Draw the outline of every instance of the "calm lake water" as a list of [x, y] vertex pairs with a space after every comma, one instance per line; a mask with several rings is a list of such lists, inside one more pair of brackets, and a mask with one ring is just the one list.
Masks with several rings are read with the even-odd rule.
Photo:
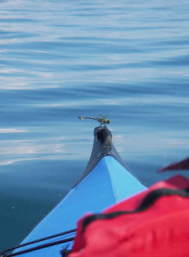
[[[155, 1], [119, 0], [115, 1], [105, 0], [88, 1], [80, 0], [49, 0], [45, 1], [33, 0], [1, 0], [0, 5], [0, 159], [0, 225], [1, 229], [0, 242], [1, 249], [17, 244], [48, 211], [62, 198], [84, 169], [91, 149], [93, 129], [96, 125], [94, 121], [80, 121], [76, 118], [82, 114], [96, 116], [105, 115], [113, 121], [110, 127], [113, 132], [115, 145], [132, 172], [147, 186], [163, 177], [155, 171], [164, 165], [188, 156], [189, 152], [189, 12], [189, 0]], [[168, 177], [174, 173], [167, 173], [163, 176]]]

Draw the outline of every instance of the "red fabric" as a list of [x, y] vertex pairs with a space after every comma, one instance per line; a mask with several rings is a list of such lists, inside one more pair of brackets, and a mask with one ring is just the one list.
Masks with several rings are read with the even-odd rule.
[[[79, 221], [77, 236], [74, 245], [73, 250], [69, 257], [165, 257], [185, 257], [189, 256], [189, 199], [183, 197], [172, 195], [174, 196], [164, 196], [159, 199], [148, 209], [139, 213], [122, 215], [112, 219], [102, 220], [96, 220], [88, 225], [84, 233], [82, 231], [82, 220]], [[157, 183], [145, 191], [106, 210], [105, 213], [113, 212], [123, 210], [132, 210], [136, 208], [144, 197], [151, 191], [162, 187], [179, 189], [189, 187], [189, 180], [181, 176], [177, 176], [167, 181]]]

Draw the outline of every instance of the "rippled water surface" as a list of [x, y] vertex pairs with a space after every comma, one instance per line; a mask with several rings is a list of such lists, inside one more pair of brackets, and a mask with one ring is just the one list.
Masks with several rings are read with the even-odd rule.
[[113, 132], [115, 145], [132, 172], [147, 185], [163, 178], [155, 172], [161, 166], [188, 156], [189, 146], [189, 38], [189, 4], [187, 0], [175, 1], [132, 1], [119, 0], [115, 1], [104, 0], [90, 1], [57, 0], [39, 1], [9, 0], [0, 2], [0, 168], [0, 201], [1, 205], [0, 218], [1, 233], [0, 238], [0, 249], [7, 247], [19, 242], [44, 215], [62, 198], [81, 173], [87, 161], [92, 143], [92, 131], [96, 124], [92, 121], [79, 121], [77, 117], [83, 114], [97, 116], [102, 114], [108, 116], [112, 121], [111, 128]]

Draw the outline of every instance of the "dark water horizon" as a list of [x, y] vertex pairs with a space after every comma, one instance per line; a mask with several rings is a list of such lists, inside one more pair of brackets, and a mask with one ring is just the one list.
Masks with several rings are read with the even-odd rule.
[[[188, 157], [189, 141], [189, 40], [189, 4], [187, 0], [165, 2], [161, 0], [155, 1], [104, 1], [87, 2], [83, 0], [75, 1], [61, 1], [55, 0], [41, 1], [5, 0], [0, 2], [0, 134], [0, 201], [1, 205], [0, 218], [0, 225], [3, 232], [0, 236], [0, 249], [15, 245], [25, 237], [35, 224], [59, 202], [83, 171], [88, 160], [92, 144], [93, 129], [97, 124], [92, 121], [79, 121], [78, 116], [82, 115], [95, 116], [104, 115], [113, 120], [109, 127], [113, 133], [115, 146], [132, 173], [148, 186], [155, 182], [177, 173], [157, 174], [157, 169], [169, 163]], [[182, 173], [188, 175], [188, 171]]]

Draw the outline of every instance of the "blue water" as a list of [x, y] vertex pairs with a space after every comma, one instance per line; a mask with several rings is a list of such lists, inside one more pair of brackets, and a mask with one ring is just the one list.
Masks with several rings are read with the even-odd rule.
[[[80, 115], [105, 115], [112, 120], [111, 128], [113, 132], [115, 145], [132, 172], [147, 186], [163, 177], [155, 171], [164, 165], [188, 156], [189, 144], [189, 9], [188, 0], [157, 1], [121, 0], [114, 1], [104, 0], [89, 1], [79, 0], [53, 0], [43, 1], [1, 0], [0, 5], [0, 152], [0, 225], [1, 229], [0, 240], [0, 249], [17, 244], [48, 211], [62, 198], [84, 169], [92, 144], [92, 130], [96, 124], [92, 121], [80, 121], [76, 118]], [[168, 172], [165, 177], [170, 177]]]

